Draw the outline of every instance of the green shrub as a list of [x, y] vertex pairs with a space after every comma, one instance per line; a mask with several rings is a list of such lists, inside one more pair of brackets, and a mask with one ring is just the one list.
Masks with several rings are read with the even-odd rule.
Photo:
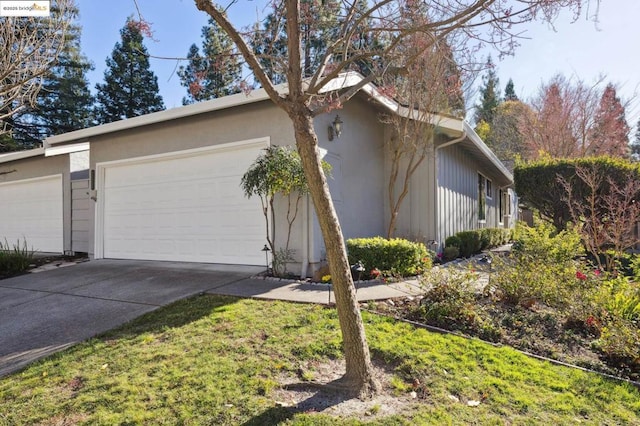
[[629, 261], [630, 265], [629, 266], [631, 270], [636, 282], [640, 282], [640, 255], [636, 254], [632, 255], [631, 254]]
[[478, 277], [469, 271], [463, 272], [447, 270], [449, 271], [433, 271], [422, 278], [421, 284], [426, 290], [419, 306], [413, 311], [412, 316], [419, 321], [447, 329], [455, 329], [466, 332], [471, 331], [477, 334], [480, 338], [492, 341], [499, 341], [502, 333], [491, 321], [483, 318], [482, 312], [477, 303], [477, 296], [474, 285]]
[[484, 250], [490, 247], [491, 240], [490, 229], [488, 228], [483, 228], [478, 230], [477, 229], [478, 236], [480, 243], [480, 247], [479, 251]]
[[462, 324], [469, 327], [473, 325], [475, 316], [475, 294], [473, 288], [473, 282], [475, 278], [472, 273], [461, 273], [453, 271], [436, 271], [422, 278], [421, 285], [427, 289], [415, 314], [421, 319], [432, 325], [448, 327], [453, 323]]
[[488, 234], [489, 242], [489, 248], [500, 246], [508, 243], [512, 238], [512, 230], [504, 228], [488, 228], [484, 230]]
[[492, 283], [501, 299], [510, 304], [520, 304], [540, 302], [555, 307], [566, 307], [572, 300], [572, 295], [583, 288], [595, 285], [595, 275], [579, 271], [575, 258], [584, 252], [579, 235], [573, 229], [557, 233], [550, 224], [542, 223], [533, 228], [519, 224], [517, 230], [517, 236], [510, 255], [505, 259], [496, 259], [495, 268], [497, 272], [492, 277]]
[[5, 240], [4, 245], [0, 240], [0, 277], [9, 277], [23, 272], [28, 269], [33, 260], [34, 251], [29, 248], [25, 239], [22, 243], [18, 240], [15, 244], [11, 245]]
[[505, 244], [511, 240], [512, 230], [503, 228], [484, 228], [476, 230], [462, 231], [454, 235], [448, 237], [445, 241], [445, 247], [458, 247], [460, 256], [469, 257], [483, 250], [499, 246]]
[[[590, 190], [576, 177], [576, 167], [595, 169], [607, 178], [598, 190], [599, 194], [606, 194], [610, 192], [609, 178], [615, 184], [622, 188], [629, 179], [640, 179], [640, 165], [624, 159], [604, 157], [569, 159], [543, 159], [532, 162], [517, 165], [514, 171], [515, 190], [522, 201], [538, 210], [543, 217], [552, 222], [557, 230], [565, 229], [571, 219], [571, 215], [564, 199], [566, 192], [558, 180], [558, 175], [572, 183], [575, 197], [579, 199], [585, 199]], [[606, 213], [599, 216], [605, 217]]]
[[445, 247], [460, 247], [462, 243], [461, 242], [460, 238], [456, 235], [452, 235], [452, 236], [447, 237], [445, 241]]
[[513, 247], [513, 252], [520, 256], [531, 256], [541, 263], [562, 263], [571, 261], [577, 257], [584, 254], [584, 250], [579, 233], [572, 229], [565, 230], [558, 233], [553, 226], [547, 223], [541, 223], [534, 227], [530, 227], [521, 223], [517, 225], [516, 238]]
[[603, 282], [597, 300], [602, 307], [613, 317], [635, 322], [640, 324], [640, 287], [637, 282], [632, 282], [630, 278], [619, 275]]
[[446, 261], [450, 261], [455, 259], [459, 257], [460, 253], [459, 247], [457, 246], [448, 246], [448, 245], [444, 248], [443, 252], [443, 256]]
[[513, 253], [505, 259], [496, 256], [493, 266], [496, 272], [491, 276], [491, 284], [498, 299], [508, 304], [525, 306], [537, 303], [542, 303], [549, 306], [563, 308], [569, 305], [572, 298], [573, 284], [578, 285], [578, 280], [576, 276], [576, 268], [571, 262], [561, 263], [548, 263], [540, 262], [532, 256]]
[[594, 342], [593, 346], [612, 362], [624, 368], [630, 368], [637, 371], [640, 366], [640, 328], [634, 322], [621, 319], [613, 319], [603, 326], [598, 340]]
[[477, 231], [463, 231], [456, 234], [461, 241], [460, 250], [460, 255], [464, 257], [469, 257], [481, 251], [481, 244], [480, 233]]
[[361, 261], [368, 272], [376, 268], [383, 272], [384, 275], [403, 276], [410, 276], [420, 274], [432, 267], [432, 260], [430, 255], [424, 244], [403, 239], [397, 238], [391, 240], [380, 237], [375, 237], [371, 238], [362, 238], [350, 239], [346, 241], [350, 265]]

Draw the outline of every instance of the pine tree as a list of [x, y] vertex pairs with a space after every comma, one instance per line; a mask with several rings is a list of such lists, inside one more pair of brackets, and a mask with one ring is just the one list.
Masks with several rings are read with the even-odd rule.
[[54, 75], [52, 79], [48, 80], [43, 88], [44, 95], [39, 101], [39, 110], [43, 123], [46, 136], [56, 135], [88, 127], [93, 123], [92, 108], [94, 100], [89, 89], [89, 82], [86, 73], [94, 68], [89, 59], [80, 52], [80, 33], [69, 50], [63, 51], [59, 65], [54, 68]]
[[[41, 126], [41, 133], [44, 137], [64, 133], [88, 127], [92, 124], [92, 108], [94, 101], [89, 88], [89, 82], [86, 73], [94, 68], [86, 56], [82, 54], [80, 45], [82, 28], [78, 25], [74, 25], [69, 28], [64, 48], [60, 55], [58, 65], [52, 69], [51, 76], [45, 80], [41, 94], [38, 100], [37, 113]], [[79, 12], [77, 7], [71, 7], [72, 19], [76, 20]]]
[[132, 19], [128, 18], [126, 24], [120, 31], [121, 41], [116, 43], [111, 56], [106, 60], [107, 68], [104, 74], [104, 84], [96, 84], [97, 96], [96, 120], [102, 124], [164, 110], [164, 104], [159, 92], [157, 78], [150, 68], [147, 50], [143, 43], [143, 38], [141, 30]]
[[211, 18], [207, 25], [202, 28], [202, 54], [196, 44], [192, 45], [187, 56], [189, 62], [187, 66], [181, 66], [178, 72], [182, 85], [187, 88], [188, 95], [182, 99], [184, 105], [225, 96], [239, 92], [242, 69], [237, 53], [231, 40]]
[[[311, 76], [317, 69], [326, 51], [329, 42], [336, 37], [340, 27], [338, 20], [339, 4], [338, 0], [325, 0], [321, 2], [317, 0], [302, 0], [300, 23], [300, 29], [302, 40], [302, 61], [304, 76]], [[266, 73], [275, 85], [286, 81], [285, 74], [286, 70], [281, 65], [286, 62], [287, 53], [286, 21], [283, 2], [274, 5], [273, 12], [268, 15], [262, 28], [256, 27], [251, 39], [250, 44]], [[354, 44], [361, 42], [360, 35], [354, 35]]]
[[486, 66], [487, 71], [483, 78], [483, 85], [480, 89], [480, 104], [476, 106], [475, 122], [477, 124], [483, 121], [487, 123], [491, 126], [497, 108], [500, 103], [499, 82], [492, 59], [489, 55]]
[[523, 140], [523, 136], [521, 132], [521, 123], [525, 121], [529, 122], [532, 112], [530, 107], [526, 104], [518, 100], [512, 101], [506, 100], [499, 105], [496, 111], [489, 135], [486, 140], [490, 142], [490, 147], [499, 159], [509, 167], [514, 166], [516, 158], [525, 158], [527, 154]]
[[507, 83], [505, 87], [504, 97], [504, 101], [517, 101], [519, 100], [515, 92], [513, 80], [510, 78]]
[[629, 155], [628, 138], [630, 129], [626, 121], [625, 113], [625, 109], [617, 95], [615, 87], [611, 84], [608, 84], [602, 93], [601, 99], [595, 114], [593, 126], [590, 137], [589, 150], [588, 154], [607, 155], [626, 157]]
[[256, 28], [251, 39], [251, 46], [266, 74], [274, 84], [280, 84], [286, 82], [285, 71], [282, 67], [279, 58], [286, 58], [286, 36], [283, 25], [278, 23], [275, 13], [270, 13], [266, 18], [262, 29], [258, 28], [256, 23]]

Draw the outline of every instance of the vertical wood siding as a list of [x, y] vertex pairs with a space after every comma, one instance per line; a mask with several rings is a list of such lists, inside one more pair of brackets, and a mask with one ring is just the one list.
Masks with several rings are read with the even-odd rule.
[[[499, 227], [499, 221], [499, 188], [495, 182], [481, 170], [476, 162], [472, 159], [470, 155], [457, 145], [453, 145], [439, 150], [437, 159], [438, 165], [438, 226], [436, 238], [442, 246], [447, 237], [461, 231], [476, 229], [480, 227]], [[478, 172], [492, 181], [491, 190], [491, 198], [486, 197], [486, 220], [482, 224], [478, 219]]]
[[[427, 156], [416, 170], [411, 178], [409, 186], [409, 193], [401, 204], [397, 219], [395, 236], [423, 242], [435, 239], [435, 183], [434, 178], [435, 162], [433, 152]], [[389, 223], [391, 213], [388, 199], [389, 193], [388, 186], [391, 165], [387, 155], [385, 161], [385, 188], [384, 192], [385, 218], [385, 224]], [[396, 197], [400, 194], [403, 184], [404, 176], [400, 174], [395, 184], [395, 193]], [[406, 168], [406, 161], [399, 167], [402, 174]]]
[[72, 252], [89, 253], [89, 233], [90, 229], [89, 220], [90, 210], [89, 179], [71, 180], [71, 248]]

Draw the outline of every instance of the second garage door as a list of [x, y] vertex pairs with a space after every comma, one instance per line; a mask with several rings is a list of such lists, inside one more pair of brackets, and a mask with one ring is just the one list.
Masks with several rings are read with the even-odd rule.
[[240, 187], [241, 177], [267, 144], [266, 140], [224, 145], [213, 149], [180, 152], [158, 157], [142, 158], [99, 166], [99, 174], [103, 180], [102, 191], [98, 207], [102, 214], [97, 223], [96, 236], [102, 231], [102, 242], [98, 238], [96, 256], [108, 258], [179, 261], [258, 265], [264, 263], [264, 255], [260, 250], [265, 243], [264, 222], [259, 200], [255, 196], [247, 200]]
[[27, 248], [42, 252], [52, 252], [59, 253], [63, 252], [63, 196], [62, 175], [56, 175], [41, 178], [10, 182], [0, 184], [0, 241], [12, 246], [18, 242], [22, 245], [26, 240]]

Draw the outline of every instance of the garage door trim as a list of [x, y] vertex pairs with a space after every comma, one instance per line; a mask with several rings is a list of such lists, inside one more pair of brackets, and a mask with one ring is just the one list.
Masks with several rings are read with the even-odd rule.
[[260, 147], [265, 148], [270, 145], [270, 137], [258, 138], [192, 149], [169, 152], [125, 159], [96, 163], [96, 182], [97, 198], [96, 205], [94, 255], [95, 259], [100, 259], [104, 258], [104, 221], [105, 207], [104, 200], [106, 168], [116, 166], [142, 164], [161, 160], [187, 158], [199, 153], [210, 153], [217, 152], [232, 151], [240, 148], [245, 149], [253, 147]]
[[[7, 186], [12, 184], [23, 183], [29, 183], [42, 180], [47, 180], [55, 178], [59, 178], [62, 179], [63, 175], [61, 174], [54, 174], [50, 175], [38, 177], [22, 179], [2, 182], [0, 182], [0, 186]], [[62, 191], [62, 185], [61, 187], [61, 193]]]

